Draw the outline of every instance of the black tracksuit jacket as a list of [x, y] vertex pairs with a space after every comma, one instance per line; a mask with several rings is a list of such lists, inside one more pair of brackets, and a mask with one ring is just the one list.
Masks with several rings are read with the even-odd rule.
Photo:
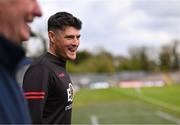
[[51, 124], [71, 124], [72, 100], [73, 102], [73, 90], [72, 83], [68, 74], [65, 68], [66, 62], [59, 58], [49, 53], [47, 53], [41, 57], [32, 64], [29, 68], [25, 74], [24, 80], [23, 82], [23, 86], [25, 97], [28, 101], [28, 103], [32, 120], [33, 123], [38, 124], [36, 123]]

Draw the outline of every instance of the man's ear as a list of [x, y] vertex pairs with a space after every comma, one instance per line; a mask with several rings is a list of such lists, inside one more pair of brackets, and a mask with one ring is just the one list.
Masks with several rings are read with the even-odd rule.
[[55, 42], [55, 33], [52, 31], [48, 31], [48, 35], [50, 42], [54, 44]]

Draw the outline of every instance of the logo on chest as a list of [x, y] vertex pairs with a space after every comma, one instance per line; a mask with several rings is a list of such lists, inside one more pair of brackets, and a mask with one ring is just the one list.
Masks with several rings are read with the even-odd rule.
[[68, 101], [69, 103], [69, 101], [72, 102], [73, 100], [73, 87], [71, 83], [69, 83], [69, 88], [67, 89]]
[[64, 72], [60, 72], [59, 74], [58, 72], [58, 77], [61, 78], [65, 77], [65, 73]]

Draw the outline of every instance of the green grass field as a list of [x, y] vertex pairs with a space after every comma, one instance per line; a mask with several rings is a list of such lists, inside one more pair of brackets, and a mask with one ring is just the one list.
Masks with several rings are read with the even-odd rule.
[[168, 86], [170, 87], [152, 88], [130, 89], [113, 88], [96, 90], [82, 89], [75, 94], [74, 101], [72, 121], [73, 124], [95, 124], [93, 125], [102, 124], [180, 124], [180, 86]]

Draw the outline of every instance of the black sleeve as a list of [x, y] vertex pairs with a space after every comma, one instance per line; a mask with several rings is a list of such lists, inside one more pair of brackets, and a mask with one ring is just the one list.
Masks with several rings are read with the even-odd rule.
[[32, 123], [39, 124], [37, 123], [42, 123], [43, 111], [44, 104], [48, 93], [47, 92], [47, 88], [50, 81], [49, 80], [50, 75], [49, 71], [47, 67], [42, 65], [38, 65], [34, 66], [31, 66], [27, 71], [25, 74], [23, 82], [23, 87], [25, 98], [27, 99], [29, 108], [30, 116], [31, 114]]

